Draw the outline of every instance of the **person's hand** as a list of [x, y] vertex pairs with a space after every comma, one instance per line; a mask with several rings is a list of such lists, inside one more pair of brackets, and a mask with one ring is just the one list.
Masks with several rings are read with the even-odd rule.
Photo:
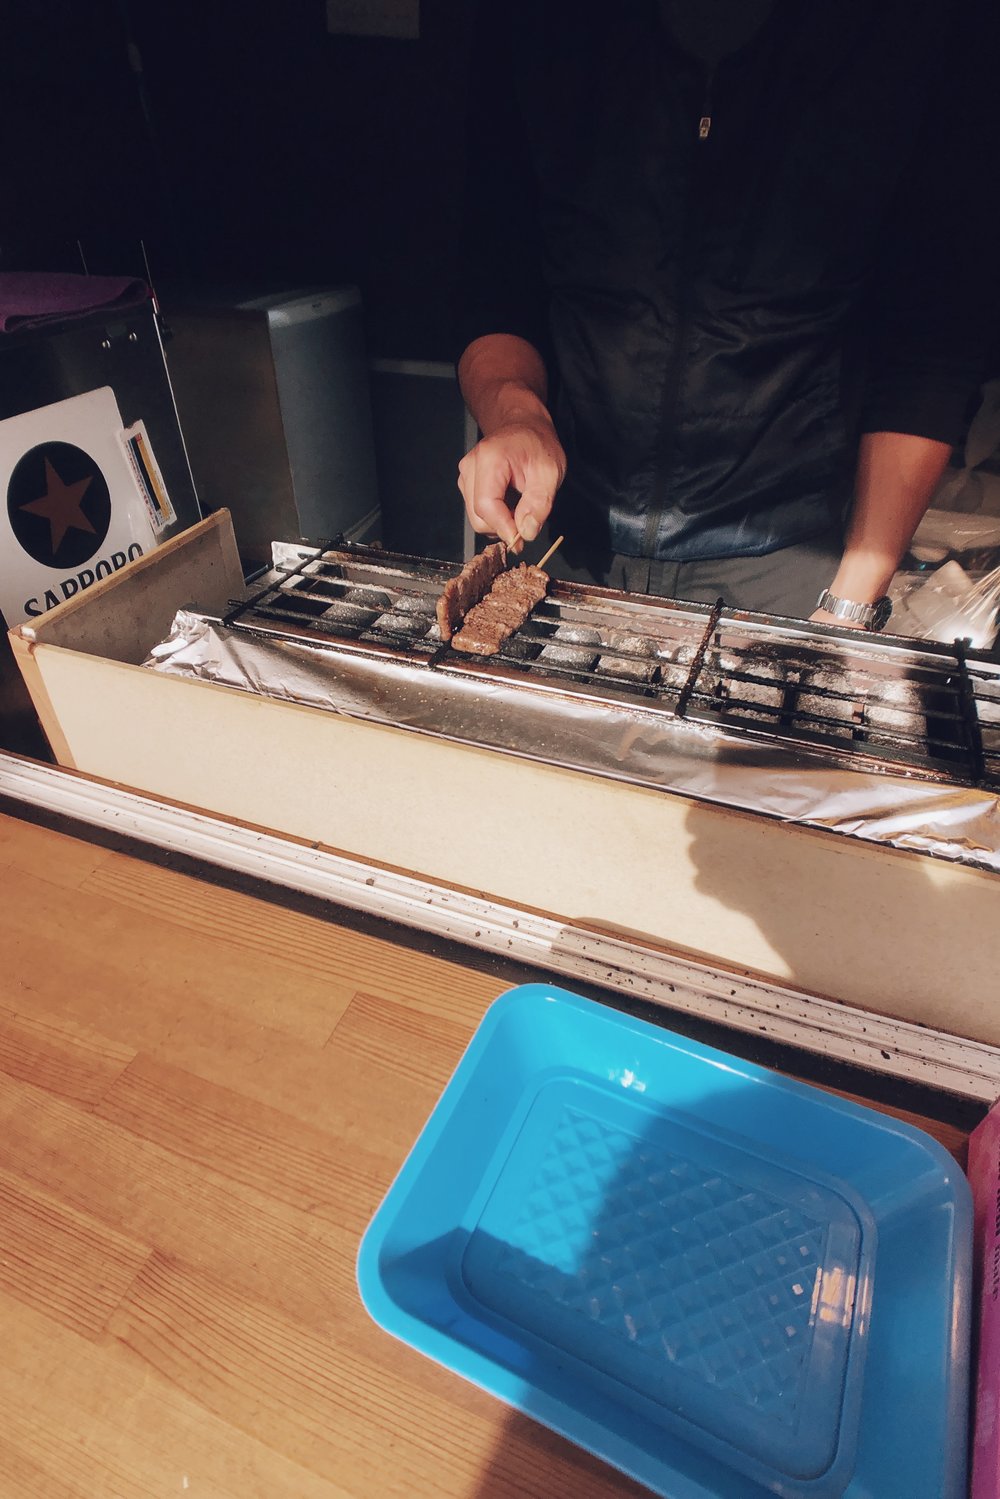
[[[508, 544], [518, 534], [526, 541], [534, 541], [551, 510], [554, 497], [566, 473], [566, 458], [551, 421], [535, 417], [505, 422], [477, 444], [460, 462], [458, 482], [472, 529], [477, 533], [495, 535]], [[519, 496], [513, 509], [507, 498], [512, 489]]]

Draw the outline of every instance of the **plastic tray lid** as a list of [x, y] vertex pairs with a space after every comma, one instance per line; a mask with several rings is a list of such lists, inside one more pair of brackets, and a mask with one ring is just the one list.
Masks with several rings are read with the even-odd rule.
[[633, 1095], [601, 1093], [575, 1079], [556, 1079], [540, 1088], [465, 1249], [460, 1276], [478, 1304], [585, 1367], [589, 1381], [605, 1378], [659, 1407], [663, 1424], [782, 1493], [789, 1480], [808, 1487], [836, 1469], [846, 1477], [853, 1467], [862, 1350], [858, 1346], [875, 1231], [864, 1209], [831, 1184], [794, 1172], [753, 1147], [638, 1106]]

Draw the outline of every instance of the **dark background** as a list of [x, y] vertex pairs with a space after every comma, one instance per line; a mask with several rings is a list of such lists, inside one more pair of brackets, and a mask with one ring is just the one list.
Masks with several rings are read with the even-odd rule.
[[[371, 355], [446, 360], [454, 356], [452, 295], [461, 227], [458, 210], [473, 0], [421, 0], [419, 41], [335, 37], [327, 34], [325, 0], [86, 0], [23, 0], [0, 19], [0, 269], [80, 270], [79, 238], [91, 272], [143, 274], [142, 239], [158, 290], [184, 285], [274, 291], [356, 282], [364, 298]], [[141, 74], [130, 67], [129, 42], [142, 60]], [[990, 373], [1000, 370], [1000, 340], [990, 361]]]
[[[31, 0], [0, 24], [3, 45], [0, 270], [80, 270], [79, 239], [91, 273], [143, 274], [142, 239], [157, 288], [182, 283], [274, 290], [355, 282], [363, 292], [372, 355], [446, 360], [453, 355], [451, 330], [470, 6], [467, 0], [422, 0], [419, 41], [329, 36], [324, 0], [278, 0], [268, 5], [218, 0]], [[130, 66], [129, 41], [141, 57], [141, 75]]]

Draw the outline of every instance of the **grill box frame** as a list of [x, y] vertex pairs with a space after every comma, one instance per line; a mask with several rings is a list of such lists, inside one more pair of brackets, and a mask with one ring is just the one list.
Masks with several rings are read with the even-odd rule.
[[57, 760], [69, 769], [337, 850], [556, 917], [569, 928], [608, 931], [636, 944], [678, 951], [866, 1009], [993, 1044], [1000, 1042], [1000, 1017], [993, 999], [1000, 962], [1000, 875], [681, 796], [307, 707], [150, 672], [139, 665], [182, 607], [220, 614], [245, 588], [228, 513], [219, 512], [92, 589], [12, 632], [12, 645]]

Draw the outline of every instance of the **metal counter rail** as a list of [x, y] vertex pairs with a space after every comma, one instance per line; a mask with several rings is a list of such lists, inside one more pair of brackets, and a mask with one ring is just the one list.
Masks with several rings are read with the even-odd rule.
[[925, 1085], [989, 1105], [1000, 1095], [1000, 1048], [900, 1020], [717, 967], [581, 925], [576, 925], [311, 845], [0, 751], [0, 799], [39, 809], [161, 849], [323, 900], [347, 909], [385, 919], [574, 979], [891, 1077]]

